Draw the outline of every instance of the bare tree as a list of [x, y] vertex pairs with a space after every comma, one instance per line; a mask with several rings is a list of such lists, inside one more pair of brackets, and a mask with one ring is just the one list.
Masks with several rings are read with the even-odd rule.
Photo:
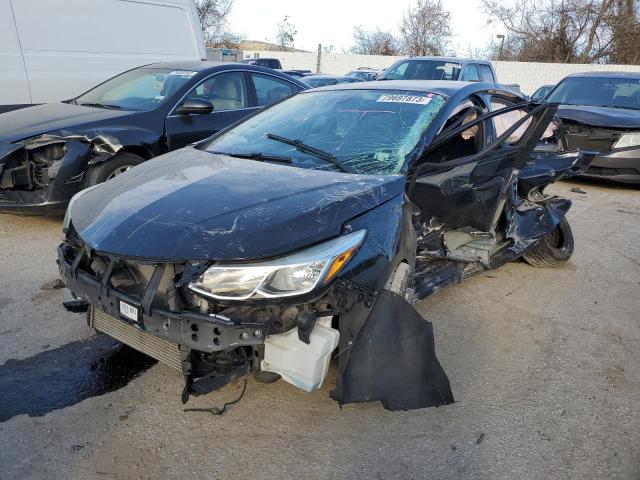
[[231, 11], [234, 0], [196, 0], [196, 4], [203, 33], [206, 42], [208, 46], [233, 46], [239, 42], [240, 36], [229, 31], [227, 18]]
[[449, 45], [451, 36], [450, 23], [450, 13], [444, 9], [441, 0], [417, 0], [415, 7], [407, 10], [400, 25], [400, 29], [404, 53], [417, 56], [432, 55], [443, 55]]
[[285, 15], [282, 23], [278, 24], [277, 39], [277, 43], [282, 46], [286, 48], [293, 48], [295, 41], [295, 37], [298, 33], [294, 26], [290, 21], [288, 15]]
[[502, 24], [508, 33], [502, 58], [521, 61], [539, 61], [569, 63], [608, 63], [615, 61], [622, 63], [636, 63], [640, 54], [640, 29], [638, 25], [637, 0], [517, 0], [515, 4], [505, 5], [499, 0], [483, 0], [484, 8], [492, 18]]
[[623, 64], [640, 64], [640, 24], [638, 21], [638, 4], [637, 0], [616, 0], [615, 9], [612, 22], [612, 42], [610, 56], [610, 63]]
[[374, 31], [367, 31], [361, 26], [356, 26], [353, 33], [354, 43], [350, 50], [352, 53], [374, 55], [397, 55], [401, 53], [400, 43], [399, 39], [389, 32], [378, 29]]

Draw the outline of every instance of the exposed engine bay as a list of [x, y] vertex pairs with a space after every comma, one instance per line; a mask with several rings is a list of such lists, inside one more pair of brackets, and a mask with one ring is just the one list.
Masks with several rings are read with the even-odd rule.
[[58, 135], [46, 134], [34, 138], [11, 144], [0, 144], [0, 200], [18, 209], [24, 205], [24, 211], [28, 211], [30, 205], [37, 205], [47, 213], [63, 213], [66, 206], [66, 199], [81, 188], [84, 173], [88, 166], [102, 162], [114, 156], [122, 147], [115, 139], [102, 135], [93, 138], [77, 135]]

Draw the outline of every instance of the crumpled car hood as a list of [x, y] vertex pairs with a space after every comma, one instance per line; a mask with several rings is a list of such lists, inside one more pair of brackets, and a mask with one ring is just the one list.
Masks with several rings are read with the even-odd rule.
[[77, 126], [124, 116], [136, 114], [138, 112], [122, 111], [88, 107], [64, 103], [51, 103], [11, 111], [0, 115], [0, 142], [13, 142], [49, 132], [68, 129]]
[[568, 120], [592, 126], [609, 128], [632, 129], [640, 129], [640, 111], [628, 109], [604, 107], [574, 106], [565, 105], [558, 108], [558, 116], [563, 120]]
[[69, 220], [84, 242], [97, 251], [129, 257], [181, 260], [229, 260], [262, 258], [280, 255], [339, 235], [345, 222], [403, 193], [405, 180], [403, 175], [383, 176], [357, 175], [307, 169], [235, 158], [205, 152], [187, 147], [149, 161], [105, 183], [79, 193], [71, 202], [67, 213]]

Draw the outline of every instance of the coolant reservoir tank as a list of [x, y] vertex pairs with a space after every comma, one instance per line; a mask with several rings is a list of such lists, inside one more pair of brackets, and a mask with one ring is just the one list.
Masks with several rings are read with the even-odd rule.
[[277, 373], [287, 382], [308, 392], [317, 389], [322, 385], [328, 370], [332, 351], [337, 347], [339, 339], [339, 331], [330, 327], [332, 317], [322, 317], [317, 319], [316, 323], [310, 335], [310, 344], [308, 345], [299, 339], [297, 327], [285, 333], [266, 336], [264, 358], [261, 364], [261, 370]]

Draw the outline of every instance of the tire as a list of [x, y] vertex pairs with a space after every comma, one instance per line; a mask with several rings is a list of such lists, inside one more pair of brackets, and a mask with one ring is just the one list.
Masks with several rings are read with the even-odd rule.
[[401, 296], [406, 299], [413, 293], [410, 288], [412, 281], [412, 269], [407, 263], [401, 262], [396, 268], [393, 274], [389, 279], [385, 287], [385, 289], [389, 290]]
[[571, 229], [567, 220], [563, 217], [554, 230], [545, 237], [534, 247], [523, 254], [523, 259], [531, 266], [543, 268], [556, 267], [569, 260], [573, 254], [574, 248], [574, 241]]
[[137, 155], [130, 153], [124, 152], [116, 155], [112, 158], [103, 162], [90, 166], [85, 173], [83, 180], [83, 188], [87, 188], [104, 182], [116, 176], [124, 171], [145, 161], [145, 159]]
[[261, 371], [254, 371], [253, 374], [254, 379], [259, 383], [269, 384], [277, 381], [282, 377], [278, 374], [273, 372]]

